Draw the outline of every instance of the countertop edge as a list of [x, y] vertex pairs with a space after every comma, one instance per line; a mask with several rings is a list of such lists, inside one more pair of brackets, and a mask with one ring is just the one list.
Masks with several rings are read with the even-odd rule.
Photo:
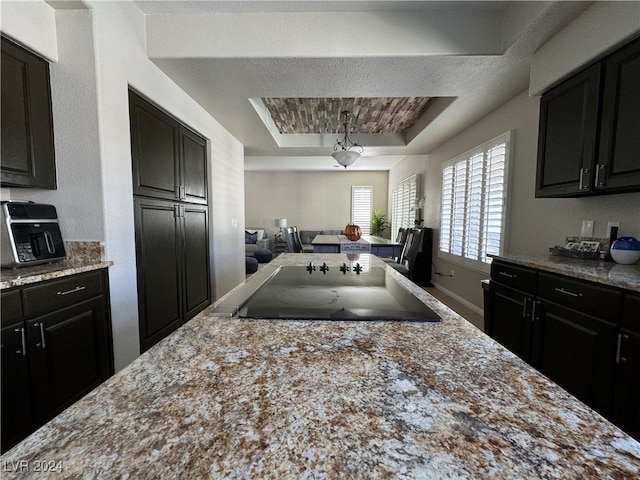
[[114, 261], [100, 261], [78, 264], [68, 264], [63, 263], [52, 268], [52, 264], [48, 264], [40, 267], [43, 271], [37, 272], [38, 267], [26, 267], [30, 269], [25, 272], [24, 276], [19, 276], [15, 278], [6, 279], [7, 275], [12, 277], [16, 274], [22, 273], [23, 269], [2, 270], [2, 280], [0, 280], [0, 290], [4, 290], [12, 288], [54, 279], [104, 268], [108, 268], [114, 265]]
[[640, 293], [640, 265], [626, 265], [595, 260], [584, 260], [540, 254], [502, 254], [490, 256], [495, 260], [527, 267], [547, 272], [554, 273], [573, 278], [585, 280], [603, 285]]

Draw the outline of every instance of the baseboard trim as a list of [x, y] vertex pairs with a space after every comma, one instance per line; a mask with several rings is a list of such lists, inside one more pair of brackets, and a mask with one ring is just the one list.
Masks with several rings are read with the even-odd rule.
[[447, 295], [471, 310], [480, 315], [484, 316], [484, 310], [474, 304], [463, 298], [451, 291], [445, 288], [441, 285], [436, 282], [432, 282], [435, 288], [441, 291]]

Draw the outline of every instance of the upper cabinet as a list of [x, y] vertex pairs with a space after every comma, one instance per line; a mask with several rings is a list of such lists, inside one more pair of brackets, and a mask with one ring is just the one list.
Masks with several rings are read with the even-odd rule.
[[56, 189], [56, 178], [49, 67], [49, 63], [2, 36], [1, 43], [1, 160], [0, 179], [3, 187], [34, 187], [50, 189]]
[[152, 105], [141, 97], [129, 91], [134, 194], [149, 197], [203, 204], [207, 204], [207, 193], [206, 140]]
[[640, 104], [640, 39], [636, 39], [607, 57], [583, 70], [543, 95], [540, 104], [540, 122], [536, 187], [536, 197], [572, 197], [634, 191], [640, 191]]

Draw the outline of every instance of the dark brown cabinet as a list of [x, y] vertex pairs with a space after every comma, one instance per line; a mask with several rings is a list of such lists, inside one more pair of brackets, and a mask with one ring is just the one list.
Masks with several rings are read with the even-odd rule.
[[56, 189], [56, 179], [49, 67], [49, 63], [2, 36], [1, 61], [1, 160], [0, 177], [2, 186], [34, 187], [50, 189]]
[[201, 137], [130, 90], [129, 95], [130, 106], [131, 140], [134, 194], [148, 197], [205, 204], [207, 203], [207, 188], [206, 141]]
[[602, 60], [588, 67], [544, 94], [541, 99], [536, 182], [536, 197], [572, 197], [610, 193], [640, 191], [640, 158], [637, 154], [640, 144], [640, 93], [637, 87], [640, 82], [640, 39], [637, 39]]
[[539, 323], [539, 333], [533, 342], [535, 350], [531, 364], [579, 399], [604, 415], [610, 414], [610, 409], [615, 363], [615, 353], [617, 333], [617, 326], [596, 317], [546, 301], [538, 301], [535, 322]]
[[489, 335], [510, 350], [527, 361], [531, 362], [531, 349], [533, 329], [532, 319], [537, 275], [531, 270], [498, 262], [493, 262], [491, 269], [492, 280], [490, 289], [492, 306], [491, 310], [492, 314], [486, 319], [486, 330]]
[[597, 191], [615, 191], [633, 188], [640, 189], [640, 135], [640, 87], [640, 38], [608, 57], [603, 63], [605, 75], [603, 94], [599, 152], [595, 175], [595, 187]]
[[208, 231], [208, 211], [206, 207], [198, 205], [180, 205], [162, 200], [143, 198], [135, 198], [137, 276], [138, 280], [141, 349], [145, 351], [210, 304], [209, 252]]
[[614, 410], [613, 421], [636, 438], [640, 440], [640, 378], [639, 374], [640, 368], [640, 295], [626, 294], [623, 303], [621, 327], [618, 337], [614, 394]]
[[530, 268], [494, 260], [491, 269], [491, 279], [486, 297], [485, 322], [487, 334], [529, 363], [569, 392], [636, 437], [640, 439], [640, 391], [637, 371], [640, 367], [640, 316], [640, 296], [617, 289]]
[[130, 92], [130, 105], [136, 240], [137, 272], [141, 351], [145, 351], [209, 305], [211, 300], [209, 253], [209, 225], [207, 201], [207, 147], [205, 139], [146, 101], [135, 93]]
[[491, 328], [486, 331], [497, 341], [511, 351], [525, 360], [530, 361], [531, 355], [530, 351], [531, 339], [531, 313], [529, 305], [533, 300], [529, 294], [494, 283], [492, 290], [493, 294], [493, 307], [495, 311], [491, 318]]
[[2, 451], [6, 450], [112, 375], [114, 370], [111, 326], [108, 296], [108, 278], [106, 270], [98, 270], [13, 289], [2, 293]]

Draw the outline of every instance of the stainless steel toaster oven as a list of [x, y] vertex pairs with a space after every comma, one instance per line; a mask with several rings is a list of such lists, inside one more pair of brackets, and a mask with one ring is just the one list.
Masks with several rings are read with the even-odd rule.
[[64, 258], [66, 254], [64, 244], [59, 226], [56, 208], [52, 205], [29, 202], [17, 202], [10, 201], [1, 203], [2, 219], [0, 244], [1, 254], [1, 268], [11, 268], [50, 262]]

